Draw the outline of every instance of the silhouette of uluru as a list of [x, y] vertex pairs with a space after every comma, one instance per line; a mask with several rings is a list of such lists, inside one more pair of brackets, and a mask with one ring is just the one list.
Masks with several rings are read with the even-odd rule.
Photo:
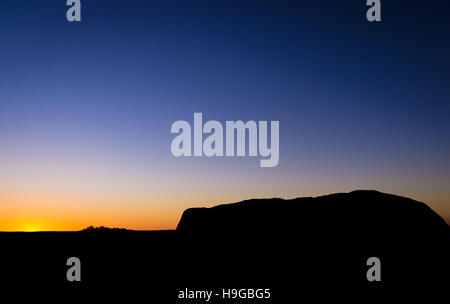
[[[175, 231], [137, 231], [113, 228], [90, 227], [80, 232], [0, 233], [1, 252], [0, 259], [2, 274], [0, 280], [3, 285], [35, 285], [75, 287], [74, 283], [68, 283], [65, 276], [68, 267], [66, 263], [68, 257], [79, 257], [82, 264], [82, 283], [76, 284], [77, 292], [98, 290], [131, 293], [141, 292], [152, 301], [160, 303], [182, 303], [176, 300], [179, 290], [189, 287], [199, 290], [209, 288], [270, 288], [273, 298], [269, 301], [247, 299], [249, 303], [288, 303], [298, 301], [299, 295], [335, 301], [337, 297], [333, 290], [350, 294], [358, 292], [368, 296], [397, 292], [403, 296], [400, 285], [412, 295], [428, 286], [446, 291], [449, 269], [449, 227], [443, 219], [425, 204], [411, 199], [375, 191], [360, 190], [347, 193], [340, 193], [323, 196], [291, 199], [255, 199], [207, 208], [193, 208], [185, 210]], [[382, 267], [381, 282], [367, 282], [366, 273], [369, 267], [366, 263], [369, 257], [379, 257]], [[23, 280], [30, 274], [39, 274], [39, 280]], [[29, 263], [31, 251], [35, 262]]]
[[298, 198], [287, 200], [278, 198], [268, 199], [255, 199], [207, 208], [192, 208], [185, 210], [177, 227], [178, 232], [203, 233], [234, 233], [249, 232], [253, 233], [284, 232], [307, 234], [308, 231], [332, 234], [339, 232], [346, 232], [351, 233], [356, 230], [378, 235], [385, 232], [389, 234], [418, 234], [423, 235], [447, 232], [448, 226], [441, 217], [425, 204], [408, 198], [371, 190], [359, 190], [348, 193], [340, 193], [323, 196]]
[[295, 289], [299, 282], [314, 289], [318, 286], [329, 288], [333, 286], [358, 286], [362, 283], [367, 283], [366, 274], [367, 269], [366, 262], [369, 257], [378, 257], [383, 263], [383, 282], [393, 287], [420, 285], [422, 289], [428, 284], [435, 286], [445, 283], [449, 267], [448, 259], [449, 251], [449, 227], [443, 219], [424, 203], [403, 197], [371, 190], [359, 190], [348, 193], [339, 193], [316, 197], [308, 197], [286, 200], [277, 198], [269, 199], [255, 199], [207, 208], [188, 208], [183, 214], [176, 230], [190, 246], [201, 250], [193, 249], [191, 255], [201, 254], [202, 250], [213, 256], [212, 261], [218, 256], [222, 257], [219, 270], [230, 275], [240, 267], [250, 269], [253, 274], [252, 278], [281, 278], [286, 276], [286, 272], [303, 277], [297, 281], [284, 281], [286, 289]]

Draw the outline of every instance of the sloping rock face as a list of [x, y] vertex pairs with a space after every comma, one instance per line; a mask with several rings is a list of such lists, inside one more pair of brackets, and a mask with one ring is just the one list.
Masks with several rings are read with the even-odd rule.
[[373, 236], [406, 237], [413, 233], [415, 237], [448, 232], [448, 227], [443, 219], [425, 204], [411, 199], [375, 191], [360, 190], [349, 193], [341, 193], [313, 198], [309, 197], [289, 200], [277, 199], [257, 199], [244, 201], [237, 203], [217, 206], [210, 208], [193, 208], [185, 210], [176, 231], [184, 232], [207, 233], [244, 233], [248, 232], [257, 233], [276, 232], [302, 234], [305, 238], [309, 234], [322, 233], [333, 234], [346, 232], [350, 236], [354, 234], [369, 233]]
[[349, 193], [341, 193], [313, 198], [298, 198], [290, 200], [276, 199], [258, 199], [208, 208], [193, 208], [185, 211], [177, 227], [177, 232], [184, 241], [183, 254], [190, 257], [198, 265], [206, 262], [210, 265], [222, 265], [214, 268], [232, 276], [244, 267], [257, 278], [269, 281], [275, 278], [285, 278], [288, 272], [298, 279], [283, 281], [286, 286], [302, 282], [310, 286], [322, 285], [325, 281], [328, 286], [358, 286], [366, 289], [367, 260], [371, 257], [378, 257], [383, 265], [383, 282], [396, 291], [400, 284], [406, 288], [419, 285], [421, 291], [427, 283], [434, 288], [446, 281], [449, 269], [449, 227], [443, 219], [425, 204], [408, 198], [372, 191], [360, 190]]

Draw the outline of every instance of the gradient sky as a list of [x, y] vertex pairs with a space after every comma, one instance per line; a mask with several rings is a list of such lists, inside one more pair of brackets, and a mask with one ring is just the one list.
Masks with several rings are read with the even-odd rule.
[[[82, 23], [67, 23], [65, 0], [43, 1], [2, 0], [0, 6], [0, 230], [75, 230], [99, 225], [137, 229], [162, 229], [175, 228], [183, 210], [195, 206], [207, 206], [250, 198], [311, 196], [362, 189], [373, 189], [423, 200], [450, 223], [450, 1], [382, 1], [382, 23], [368, 23], [365, 17], [365, 1], [298, 1], [294, 4], [281, 1], [194, 1], [82, 0]], [[259, 168], [259, 158], [174, 158], [170, 151], [170, 125], [178, 119], [193, 121], [193, 112], [202, 112], [205, 120], [280, 120], [280, 164], [274, 168]]]

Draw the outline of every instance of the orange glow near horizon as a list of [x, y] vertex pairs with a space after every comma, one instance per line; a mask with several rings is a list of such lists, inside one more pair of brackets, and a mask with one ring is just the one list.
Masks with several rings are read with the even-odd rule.
[[[171, 203], [166, 201], [165, 207], [160, 206], [156, 207], [151, 204], [143, 204], [134, 202], [129, 206], [122, 204], [101, 204], [101, 206], [89, 205], [84, 202], [74, 205], [67, 201], [57, 209], [52, 203], [44, 204], [38, 200], [34, 202], [29, 201], [18, 203], [14, 209], [10, 205], [9, 209], [0, 206], [0, 231], [6, 232], [11, 231], [29, 232], [50, 231], [79, 231], [91, 226], [97, 227], [101, 226], [113, 228], [124, 228], [132, 230], [168, 230], [175, 229], [181, 216], [183, 211], [187, 208], [201, 206], [198, 204], [194, 204], [187, 201], [183, 204], [179, 204]], [[221, 201], [217, 200], [211, 200], [209, 204], [203, 204], [203, 206], [209, 206], [240, 200], [231, 198], [230, 200]], [[444, 217], [448, 223], [449, 219]], [[139, 207], [135, 207], [136, 203]]]
[[65, 171], [60, 168], [42, 172], [38, 175], [33, 175], [26, 170], [18, 176], [6, 175], [6, 171], [0, 172], [0, 231], [78, 231], [91, 226], [100, 226], [138, 230], [162, 230], [175, 229], [185, 209], [193, 207], [208, 207], [220, 204], [236, 202], [246, 199], [280, 197], [286, 199], [305, 196], [316, 196], [339, 192], [348, 192], [358, 189], [373, 189], [388, 193], [409, 197], [426, 203], [449, 223], [450, 215], [448, 207], [449, 188], [440, 187], [438, 183], [434, 184], [436, 188], [419, 188], [420, 181], [406, 181], [402, 184], [371, 176], [344, 177], [331, 175], [317, 183], [313, 178], [294, 173], [282, 174], [277, 171], [271, 171], [264, 174], [252, 167], [248, 173], [242, 173], [237, 176], [238, 168], [216, 166], [215, 170], [191, 166], [193, 168], [158, 170], [158, 175], [150, 169], [141, 174], [126, 175], [123, 170], [112, 171], [78, 172], [74, 169]]
[[64, 219], [63, 217], [59, 220], [44, 217], [38, 218], [5, 219], [0, 216], [0, 231], [5, 232], [10, 232], [14, 231], [21, 232], [57, 231], [77, 231], [85, 229], [89, 226], [93, 226], [97, 227], [102, 226], [113, 228], [124, 228], [134, 230], [164, 230], [173, 229], [177, 226], [172, 225], [174, 221], [168, 218], [160, 220], [155, 220], [155, 218], [146, 222], [130, 217], [129, 220], [121, 219], [106, 219], [97, 218], [97, 219], [86, 217], [81, 219], [69, 218]]
[[[141, 199], [127, 200], [108, 197], [101, 197], [96, 196], [90, 199], [83, 197], [67, 198], [62, 195], [54, 196], [40, 196], [36, 195], [32, 197], [20, 196], [8, 198], [9, 204], [0, 205], [0, 231], [21, 231], [25, 232], [46, 231], [78, 231], [91, 226], [102, 226], [114, 228], [123, 228], [135, 230], [161, 230], [174, 229], [181, 215], [182, 210], [178, 211], [177, 206], [168, 202], [163, 205], [156, 205], [147, 202], [152, 200]], [[0, 201], [6, 201], [5, 197], [0, 196]], [[121, 203], [121, 201], [127, 202], [127, 204]]]

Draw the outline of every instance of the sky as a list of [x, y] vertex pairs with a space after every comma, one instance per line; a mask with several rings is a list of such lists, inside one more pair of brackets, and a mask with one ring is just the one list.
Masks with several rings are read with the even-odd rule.
[[[147, 230], [175, 228], [184, 209], [197, 206], [209, 206], [252, 198], [313, 196], [359, 189], [374, 189], [423, 201], [450, 223], [450, 4], [446, 1], [382, 1], [382, 21], [370, 23], [366, 19], [365, 1], [203, 1], [82, 0], [81, 22], [66, 21], [66, 0], [6, 0], [0, 2], [0, 231], [79, 230], [91, 225]], [[259, 168], [259, 157], [185, 157], [175, 158], [169, 149], [174, 136], [170, 131], [172, 123], [180, 119], [193, 123], [193, 112], [203, 112], [203, 120], [280, 121], [280, 163], [274, 168]]]

